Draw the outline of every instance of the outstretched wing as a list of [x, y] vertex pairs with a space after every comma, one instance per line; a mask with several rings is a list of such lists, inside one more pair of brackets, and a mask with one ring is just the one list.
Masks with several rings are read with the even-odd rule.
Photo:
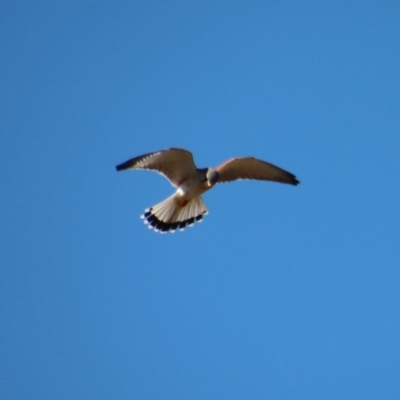
[[240, 179], [247, 179], [266, 180], [273, 181], [295, 185], [299, 184], [299, 182], [294, 175], [274, 165], [252, 157], [244, 157], [240, 158], [233, 158], [219, 165], [216, 169], [219, 175], [218, 183], [223, 182], [228, 182]]
[[116, 166], [117, 171], [128, 169], [143, 169], [154, 170], [167, 178], [174, 186], [178, 187], [187, 176], [196, 173], [196, 167], [194, 162], [192, 153], [186, 150], [177, 148], [172, 148], [168, 149], [146, 154], [136, 157]]

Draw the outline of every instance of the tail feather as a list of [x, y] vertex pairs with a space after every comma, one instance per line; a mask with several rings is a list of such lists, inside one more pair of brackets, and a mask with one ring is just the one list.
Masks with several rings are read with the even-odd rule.
[[178, 229], [183, 230], [187, 225], [192, 227], [195, 221], [201, 222], [204, 215], [208, 213], [207, 209], [201, 197], [198, 197], [191, 200], [186, 205], [182, 206], [179, 201], [175, 193], [174, 195], [160, 203], [146, 210], [141, 217], [151, 230], [153, 227], [156, 232], [164, 233], [169, 231], [173, 232]]

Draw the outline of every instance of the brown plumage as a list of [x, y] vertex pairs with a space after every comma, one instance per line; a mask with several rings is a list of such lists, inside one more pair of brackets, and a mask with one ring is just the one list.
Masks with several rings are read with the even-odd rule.
[[173, 195], [161, 203], [146, 210], [142, 217], [149, 226], [162, 233], [169, 231], [173, 232], [177, 229], [183, 230], [187, 225], [192, 226], [195, 221], [201, 222], [203, 215], [209, 213], [201, 197], [203, 193], [209, 190], [217, 183], [229, 182], [244, 179], [250, 179], [272, 181], [294, 185], [300, 184], [294, 175], [270, 163], [251, 157], [245, 157], [233, 158], [221, 164], [215, 169], [210, 168], [198, 169], [195, 165], [192, 153], [186, 150], [177, 148], [170, 149], [149, 153], [136, 157], [116, 166], [117, 171], [128, 169], [143, 169], [154, 170], [166, 177], [177, 190]]

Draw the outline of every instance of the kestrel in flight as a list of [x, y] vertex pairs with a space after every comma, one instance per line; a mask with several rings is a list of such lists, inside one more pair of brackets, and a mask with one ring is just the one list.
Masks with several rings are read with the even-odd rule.
[[243, 179], [249, 179], [273, 181], [295, 185], [300, 184], [294, 175], [274, 165], [252, 157], [245, 157], [231, 158], [214, 169], [210, 168], [197, 169], [195, 165], [192, 153], [186, 150], [177, 148], [168, 149], [146, 154], [136, 157], [116, 166], [117, 171], [128, 169], [143, 169], [154, 170], [166, 177], [177, 190], [173, 195], [162, 202], [146, 210], [141, 217], [147, 225], [158, 233], [173, 232], [178, 229], [182, 230], [187, 226], [192, 226], [195, 221], [201, 222], [204, 215], [208, 213], [207, 209], [201, 197], [203, 193], [211, 189], [216, 183], [220, 183]]

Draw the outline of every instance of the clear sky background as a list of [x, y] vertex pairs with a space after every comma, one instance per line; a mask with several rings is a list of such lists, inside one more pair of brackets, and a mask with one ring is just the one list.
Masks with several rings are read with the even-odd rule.
[[[0, 149], [1, 181], [0, 260], [1, 264], [0, 399], [400, 399], [400, 3], [396, 1], [79, 1], [2, 1], [0, 8]], [[174, 234], [160, 235], [146, 228], [138, 217], [144, 210], [171, 195], [174, 190], [162, 176], [146, 171], [115, 172], [115, 165], [137, 155], [170, 147], [191, 149], [198, 167], [216, 166], [232, 156], [251, 155], [272, 162], [297, 175], [300, 186], [251, 181], [218, 186], [203, 197], [210, 211], [203, 223]]]

